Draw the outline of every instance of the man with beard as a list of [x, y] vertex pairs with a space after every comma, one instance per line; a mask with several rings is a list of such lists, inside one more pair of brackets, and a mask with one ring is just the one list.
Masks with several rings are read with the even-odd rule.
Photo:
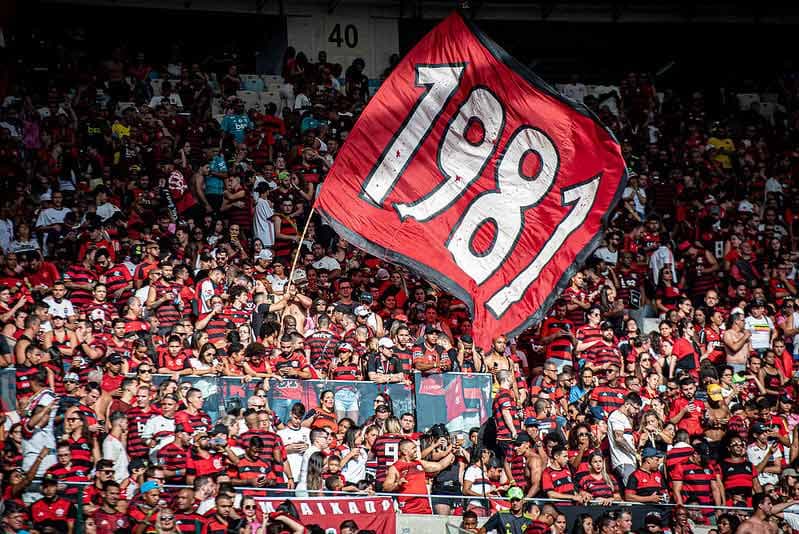
[[544, 505], [544, 508], [536, 521], [530, 516], [525, 513], [524, 493], [521, 488], [513, 487], [507, 491], [507, 497], [510, 503], [510, 509], [506, 511], [501, 511], [491, 516], [485, 524], [477, 531], [481, 534], [485, 534], [490, 531], [503, 532], [513, 534], [523, 534], [529, 531], [529, 527], [534, 523], [538, 522], [547, 527], [541, 530], [534, 530], [534, 532], [548, 532], [558, 513], [547, 512], [547, 507], [554, 508], [550, 505]]
[[179, 490], [173, 504], [175, 519], [175, 523], [178, 531], [182, 534], [195, 534], [202, 524], [204, 518], [195, 512], [195, 494], [193, 489], [185, 488]]
[[100, 503], [98, 508], [93, 514], [97, 527], [97, 534], [114, 534], [121, 530], [125, 530], [130, 527], [130, 523], [126, 513], [120, 511], [120, 485], [111, 479], [103, 483], [102, 490], [100, 494]]
[[158, 451], [157, 456], [159, 463], [164, 469], [164, 475], [168, 484], [181, 485], [186, 483], [187, 465], [190, 452], [191, 436], [195, 430], [189, 423], [177, 424], [174, 441], [166, 445]]
[[[181, 289], [181, 285], [174, 280], [173, 269], [172, 264], [164, 263], [160, 268], [161, 277], [150, 284], [146, 300], [146, 305], [149, 310], [155, 313], [160, 325], [159, 334], [163, 336], [169, 333], [177, 322], [180, 321], [183, 304], [179, 296]], [[150, 273], [158, 272], [157, 268]]]
[[128, 421], [128, 444], [127, 448], [129, 456], [133, 459], [146, 457], [148, 452], [148, 447], [142, 437], [142, 433], [148, 421], [152, 418], [159, 414], [159, 410], [152, 406], [150, 400], [150, 391], [149, 387], [139, 387], [135, 396], [135, 404], [126, 414]]
[[201, 534], [228, 534], [229, 524], [233, 518], [232, 516], [233, 508], [233, 500], [228, 496], [224, 494], [219, 494], [215, 500], [215, 513], [204, 525]]
[[294, 250], [298, 245], [300, 241], [301, 233], [297, 222], [293, 216], [294, 208], [294, 201], [285, 198], [280, 201], [279, 208], [279, 212], [273, 216], [274, 232], [275, 240], [274, 249], [275, 259], [290, 261], [292, 257]]
[[273, 411], [280, 420], [285, 422], [292, 404], [302, 398], [302, 387], [297, 381], [312, 378], [311, 369], [303, 353], [295, 349], [294, 339], [289, 335], [284, 335], [280, 340], [280, 353], [272, 360], [272, 366], [274, 370], [281, 378], [277, 385], [271, 404]]
[[606, 321], [600, 324], [601, 339], [585, 351], [584, 355], [586, 362], [586, 366], [591, 368], [596, 372], [605, 371], [612, 365], [622, 366], [622, 360], [621, 353], [615, 342], [615, 333], [612, 323]]
[[114, 265], [110, 255], [104, 248], [95, 252], [95, 263], [97, 271], [100, 273], [99, 282], [106, 285], [108, 296], [112, 302], [117, 303], [121, 302], [132, 295], [133, 281], [130, 270], [124, 264]]
[[76, 508], [72, 502], [58, 495], [58, 479], [52, 475], [45, 475], [41, 483], [41, 490], [43, 497], [31, 505], [31, 514], [34, 527], [40, 530], [48, 526], [59, 532], [73, 534], [76, 515]]

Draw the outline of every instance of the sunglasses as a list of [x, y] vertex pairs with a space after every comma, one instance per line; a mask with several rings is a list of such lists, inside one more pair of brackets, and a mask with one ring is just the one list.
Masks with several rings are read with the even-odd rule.
[[161, 520], [168, 521], [174, 520], [174, 516], [166, 515], [162, 515], [160, 516], [159, 516]]
[[243, 505], [243, 509], [248, 510], [254, 510], [256, 508], [255, 505], [245, 505], [244, 507]]

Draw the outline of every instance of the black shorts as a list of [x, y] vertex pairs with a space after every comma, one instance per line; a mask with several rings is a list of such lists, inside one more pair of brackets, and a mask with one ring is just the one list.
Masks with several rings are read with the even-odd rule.
[[[448, 505], [452, 509], [462, 505], [463, 501], [463, 497], [460, 495], [456, 495], [454, 493], [452, 497], [444, 496], [431, 497], [431, 506], [434, 507], [438, 504], [439, 505]], [[431, 489], [431, 494], [435, 494], [442, 495], [437, 492]]]

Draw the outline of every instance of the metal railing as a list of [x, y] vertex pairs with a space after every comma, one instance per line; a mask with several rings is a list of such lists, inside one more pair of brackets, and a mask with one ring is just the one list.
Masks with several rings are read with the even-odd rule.
[[[369, 381], [271, 379], [267, 380], [225, 376], [200, 376], [186, 375], [178, 377], [178, 383], [188, 382], [203, 393], [204, 409], [214, 421], [236, 407], [246, 408], [248, 399], [260, 391], [264, 391], [270, 408], [285, 422], [292, 403], [300, 401], [309, 409], [318, 406], [321, 393], [327, 390], [334, 392], [336, 418], [349, 417], [361, 425], [374, 416], [375, 400], [379, 394], [386, 394], [390, 397], [394, 414], [399, 416], [407, 412], [416, 414], [418, 430], [426, 430], [438, 423], [445, 423], [450, 432], [464, 432], [485, 422], [490, 415], [492, 376], [487, 374], [451, 373], [425, 375], [415, 372], [411, 387], [402, 383], [380, 384]], [[7, 409], [13, 409], [16, 402], [14, 368], [0, 369], [0, 395]], [[156, 387], [174, 375], [152, 375]]]

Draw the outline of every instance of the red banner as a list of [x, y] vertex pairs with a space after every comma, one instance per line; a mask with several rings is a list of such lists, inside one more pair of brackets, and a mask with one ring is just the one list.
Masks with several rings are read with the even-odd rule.
[[515, 335], [531, 323], [539, 321], [581, 263], [598, 245], [605, 217], [619, 199], [627, 177], [619, 143], [588, 108], [561, 95], [460, 16], [453, 13], [420, 41], [392, 72], [365, 109], [340, 152], [322, 188], [316, 206], [325, 221], [348, 241], [382, 258], [407, 265], [467, 302], [473, 312], [475, 341], [484, 348], [499, 333]]
[[[393, 533], [396, 529], [396, 515], [392, 498], [385, 497], [363, 498], [356, 497], [338, 498], [289, 499], [295, 507], [299, 515], [300, 522], [307, 526], [315, 524], [329, 532], [337, 532], [341, 523], [347, 520], [354, 520], [359, 528], [379, 532]], [[265, 514], [273, 513], [286, 498], [265, 499], [257, 498], [258, 502]]]

